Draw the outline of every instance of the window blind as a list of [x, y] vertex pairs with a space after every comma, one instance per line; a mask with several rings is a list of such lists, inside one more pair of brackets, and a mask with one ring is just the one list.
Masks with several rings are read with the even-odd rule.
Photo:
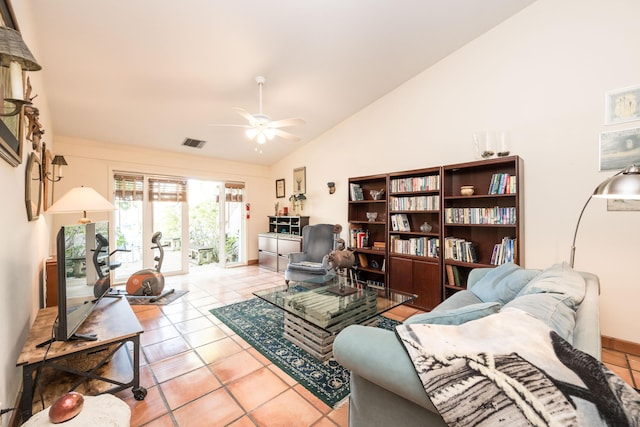
[[115, 185], [114, 186], [114, 196], [115, 200], [128, 201], [143, 201], [143, 189], [144, 179], [142, 175], [133, 175], [116, 173], [114, 176]]
[[176, 202], [187, 202], [187, 181], [183, 179], [169, 178], [149, 178], [149, 201]]
[[225, 183], [225, 200], [233, 202], [242, 202], [244, 195], [244, 183]]

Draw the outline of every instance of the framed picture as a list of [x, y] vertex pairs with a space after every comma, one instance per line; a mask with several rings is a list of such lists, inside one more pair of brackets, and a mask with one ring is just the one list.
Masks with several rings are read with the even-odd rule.
[[611, 199], [607, 199], [607, 211], [640, 211], [640, 200]]
[[296, 194], [306, 193], [306, 167], [300, 167], [293, 170], [293, 193]]
[[277, 179], [276, 182], [276, 198], [284, 198], [285, 196], [285, 179]]
[[627, 122], [636, 120], [640, 120], [640, 109], [638, 105], [640, 101], [640, 85], [637, 86], [614, 90], [606, 93], [605, 100], [605, 125]]
[[[20, 128], [23, 121], [23, 111], [18, 114], [13, 116], [4, 117], [0, 117], [0, 156], [6, 160], [10, 164], [15, 167], [22, 162], [22, 140], [23, 136]], [[11, 87], [8, 67], [0, 67], [0, 80], [4, 98], [11, 98], [10, 90]], [[7, 101], [3, 101], [3, 111], [10, 111], [16, 107]]]
[[600, 171], [611, 170], [621, 170], [634, 163], [640, 163], [640, 128], [633, 128], [624, 130], [601, 133], [599, 143]]

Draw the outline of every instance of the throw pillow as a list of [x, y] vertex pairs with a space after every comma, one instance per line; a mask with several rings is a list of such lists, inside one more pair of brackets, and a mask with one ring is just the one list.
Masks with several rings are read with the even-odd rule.
[[539, 274], [538, 270], [526, 270], [513, 263], [505, 263], [495, 268], [475, 283], [470, 289], [478, 298], [485, 302], [498, 302], [505, 304], [512, 300], [522, 289], [531, 280]]
[[544, 322], [548, 326], [554, 330], [563, 338], [573, 345], [573, 332], [575, 328], [576, 321], [575, 320], [576, 314], [574, 310], [568, 306], [564, 300], [568, 298], [560, 294], [546, 293], [540, 293], [520, 296], [503, 306], [502, 310], [512, 308], [521, 310]]
[[454, 309], [435, 312], [423, 313], [412, 316], [403, 323], [406, 324], [429, 324], [452, 325], [459, 325], [474, 320], [482, 318], [491, 314], [494, 314], [500, 311], [501, 304], [496, 302], [480, 303]]
[[574, 309], [583, 301], [586, 291], [586, 285], [583, 277], [565, 264], [556, 264], [542, 272], [528, 283], [518, 294], [518, 296], [542, 293], [558, 294], [560, 299], [570, 308]]

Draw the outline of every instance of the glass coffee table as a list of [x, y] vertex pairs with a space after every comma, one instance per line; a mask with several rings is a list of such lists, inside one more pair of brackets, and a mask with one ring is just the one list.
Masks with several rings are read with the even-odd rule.
[[345, 277], [339, 276], [325, 277], [302, 282], [293, 282], [288, 286], [282, 286], [254, 292], [254, 295], [270, 303], [284, 311], [284, 337], [322, 361], [332, 358], [333, 342], [337, 333], [349, 325], [356, 324], [373, 325], [377, 324], [379, 315], [393, 308], [416, 299], [417, 295], [391, 290], [381, 290], [369, 288]]

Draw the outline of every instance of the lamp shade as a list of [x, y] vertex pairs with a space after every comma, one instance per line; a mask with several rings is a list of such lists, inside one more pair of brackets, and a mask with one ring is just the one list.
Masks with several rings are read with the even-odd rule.
[[85, 216], [78, 221], [82, 223], [91, 222], [86, 217], [86, 212], [91, 211], [106, 211], [115, 210], [115, 206], [91, 187], [75, 187], [65, 194], [48, 209], [46, 213], [66, 213], [83, 212]]
[[38, 64], [23, 40], [21, 34], [16, 30], [4, 27], [0, 27], [0, 65], [8, 67], [12, 61], [18, 62], [24, 71], [36, 71], [41, 70], [42, 67]]
[[594, 191], [593, 197], [613, 199], [631, 199], [640, 200], [640, 168], [636, 165], [631, 165], [624, 170], [599, 184]]

